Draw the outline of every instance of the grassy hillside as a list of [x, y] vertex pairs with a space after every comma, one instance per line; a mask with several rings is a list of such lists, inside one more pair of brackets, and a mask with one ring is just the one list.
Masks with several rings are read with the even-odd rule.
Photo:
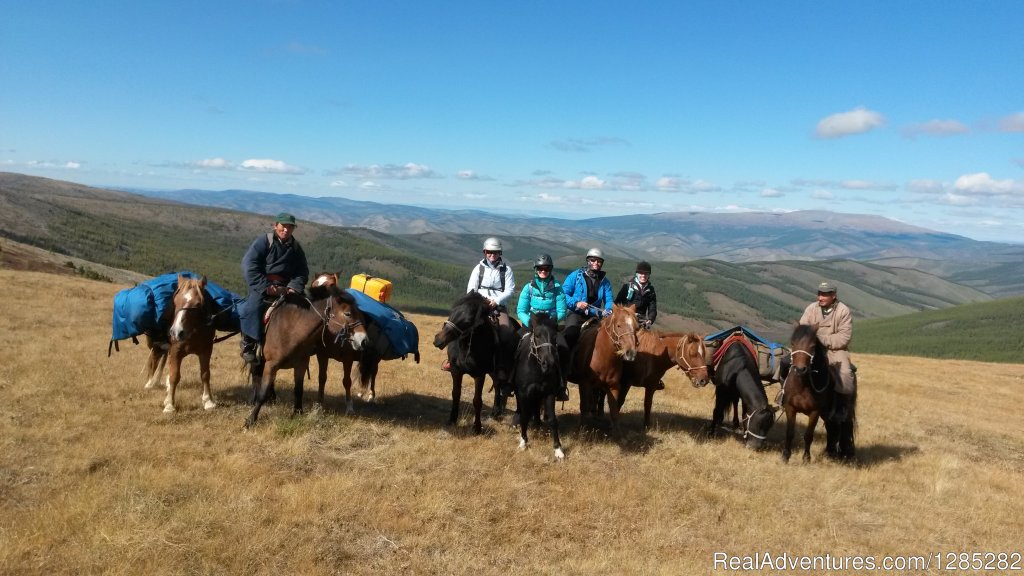
[[[65, 256], [149, 275], [184, 269], [192, 269], [237, 292], [243, 292], [239, 262], [250, 241], [269, 230], [270, 217], [218, 208], [189, 205], [18, 174], [0, 173], [0, 235]], [[862, 320], [991, 299], [985, 293], [917, 270], [838, 260], [732, 264], [708, 259], [689, 262], [654, 262], [653, 281], [657, 287], [664, 328], [715, 329], [743, 323], [776, 339], [783, 337], [789, 324], [813, 298], [816, 285], [824, 278], [840, 283], [841, 296]], [[349, 229], [301, 222], [296, 234], [306, 251], [312, 271], [340, 271], [343, 277], [363, 272], [388, 278], [395, 283], [394, 304], [404, 310], [442, 312], [464, 291], [470, 269], [478, 261], [483, 234], [430, 233], [394, 236], [365, 229]], [[532, 260], [539, 252], [551, 253], [556, 262], [556, 278], [583, 264], [583, 250], [565, 242], [532, 236], [502, 236], [506, 258], [513, 264], [519, 286], [530, 280]], [[631, 276], [636, 262], [612, 246], [602, 246], [609, 255], [605, 267], [615, 292]]]
[[968, 359], [995, 362], [1024, 363], [1024, 298], [1016, 297], [981, 303], [971, 304], [889, 318], [869, 320], [855, 324], [854, 351], [878, 354], [888, 354], [950, 359]]
[[[197, 361], [186, 359], [175, 414], [162, 414], [163, 389], [143, 389], [144, 348], [130, 346], [106, 359], [111, 297], [123, 285], [0, 269], [7, 297], [0, 300], [0, 391], [0, 574], [106, 574], [110, 575], [249, 574], [353, 575], [390, 574], [502, 575], [737, 574], [714, 563], [715, 553], [873, 558], [969, 551], [1020, 552], [1020, 519], [1024, 512], [1024, 428], [1015, 425], [1024, 396], [1021, 366], [860, 355], [859, 466], [839, 466], [822, 459], [823, 431], [819, 424], [811, 465], [779, 463], [783, 420], [768, 433], [768, 451], [750, 453], [732, 436], [707, 441], [700, 432], [712, 412], [713, 390], [692, 388], [677, 369], [665, 374], [666, 389], [655, 394], [652, 430], [641, 433], [642, 397], [631, 393], [624, 406], [621, 441], [607, 439], [604, 425], [580, 427], [577, 397], [557, 407], [567, 461], [554, 464], [548, 435], [534, 431], [528, 451], [517, 450], [517, 435], [506, 424], [487, 420], [483, 436], [470, 435], [470, 393], [464, 389], [458, 425], [446, 426], [451, 394], [450, 376], [438, 369], [442, 353], [421, 340], [422, 362], [383, 362], [374, 404], [356, 402], [356, 415], [345, 417], [339, 363], [331, 364], [325, 408], [314, 406], [316, 374], [306, 381], [306, 414], [292, 418], [290, 377], [280, 376], [277, 403], [267, 406], [255, 429], [240, 431], [248, 408], [233, 339], [216, 346], [212, 365], [214, 410], [201, 409]], [[410, 314], [424, 338], [441, 326], [442, 317]], [[54, 315], [54, 302], [76, 313]]]

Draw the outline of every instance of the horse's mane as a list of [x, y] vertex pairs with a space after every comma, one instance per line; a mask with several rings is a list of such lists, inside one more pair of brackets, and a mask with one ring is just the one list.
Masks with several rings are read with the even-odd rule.
[[795, 342], [799, 340], [808, 339], [817, 340], [817, 332], [813, 326], [804, 324], [801, 324], [796, 326], [791, 337], [791, 342]]

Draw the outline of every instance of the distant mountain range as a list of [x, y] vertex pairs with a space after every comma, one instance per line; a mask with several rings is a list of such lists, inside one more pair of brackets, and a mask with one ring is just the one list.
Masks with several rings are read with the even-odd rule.
[[734, 262], [756, 262], [786, 260], [854, 259], [867, 260], [902, 258], [1004, 262], [1020, 259], [1024, 246], [975, 241], [965, 237], [921, 228], [878, 216], [815, 211], [736, 213], [681, 212], [592, 218], [576, 220], [545, 217], [532, 218], [507, 216], [475, 210], [445, 210], [326, 197], [317, 197], [238, 190], [213, 191], [199, 190], [154, 191], [132, 190], [143, 195], [197, 205], [220, 207], [261, 214], [272, 214], [288, 209], [300, 218], [334, 226], [362, 227], [392, 235], [424, 234], [434, 232], [548, 238], [583, 249], [595, 243], [624, 258], [645, 258], [663, 261], [682, 261], [705, 258]]

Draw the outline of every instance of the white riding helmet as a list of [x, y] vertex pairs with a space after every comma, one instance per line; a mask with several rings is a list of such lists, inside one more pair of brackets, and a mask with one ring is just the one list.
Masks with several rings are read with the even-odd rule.
[[598, 248], [591, 248], [587, 253], [586, 257], [589, 258], [593, 257], [599, 259], [603, 261], [604, 260], [602, 251]]
[[488, 251], [502, 251], [502, 245], [500, 240], [494, 237], [490, 237], [485, 240], [483, 244], [483, 250]]

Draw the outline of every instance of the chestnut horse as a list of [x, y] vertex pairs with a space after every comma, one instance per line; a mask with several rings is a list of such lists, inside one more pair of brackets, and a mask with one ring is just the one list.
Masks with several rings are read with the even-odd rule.
[[355, 349], [362, 348], [367, 338], [363, 316], [356, 306], [353, 296], [335, 286], [315, 287], [310, 290], [312, 300], [300, 295], [287, 296], [284, 303], [276, 307], [267, 324], [263, 347], [262, 379], [256, 393], [255, 404], [245, 423], [246, 429], [256, 423], [260, 410], [267, 401], [278, 371], [291, 367], [294, 371], [294, 415], [302, 413], [303, 380], [308, 367], [310, 356], [315, 353], [317, 346], [325, 346], [329, 341], [340, 347], [348, 343]]
[[526, 450], [528, 442], [528, 426], [535, 417], [540, 422], [540, 408], [543, 403], [552, 438], [555, 459], [560, 461], [566, 458], [560, 443], [558, 423], [555, 409], [556, 395], [561, 384], [561, 372], [559, 358], [556, 346], [557, 328], [555, 321], [547, 313], [533, 313], [530, 319], [531, 332], [520, 340], [515, 353], [513, 375], [518, 410], [520, 414], [520, 436], [519, 449]]
[[836, 393], [835, 384], [840, 377], [828, 363], [827, 350], [817, 337], [815, 327], [807, 325], [797, 325], [791, 337], [791, 367], [783, 383], [782, 404], [787, 417], [786, 436], [782, 454], [783, 461], [789, 461], [794, 433], [796, 413], [808, 415], [808, 423], [805, 430], [803, 462], [811, 461], [810, 451], [816, 425], [820, 416], [824, 419], [826, 430], [826, 456], [837, 458], [852, 458], [854, 442], [853, 433], [855, 418], [855, 396], [849, 411], [848, 421], [838, 422], [830, 418]]
[[[501, 390], [506, 383], [498, 381], [496, 373], [496, 355], [501, 354], [511, 357], [511, 350], [501, 350], [496, 325], [490, 320], [490, 308], [485, 297], [475, 291], [468, 293], [455, 302], [440, 331], [435, 334], [433, 344], [440, 349], [447, 349], [452, 381], [452, 406], [448, 424], [455, 424], [458, 418], [463, 376], [470, 375], [474, 381], [473, 407], [475, 415], [473, 431], [478, 434], [482, 432], [482, 397], [485, 378], [490, 374], [494, 384], [495, 396], [494, 413], [499, 413], [504, 401]], [[510, 318], [513, 329], [518, 330], [519, 324]]]
[[202, 398], [203, 408], [207, 410], [216, 407], [210, 391], [210, 365], [215, 333], [213, 322], [214, 310], [213, 300], [205, 290], [206, 278], [189, 278], [178, 274], [177, 288], [172, 297], [173, 305], [166, 308], [162, 325], [171, 324], [168, 334], [170, 342], [161, 342], [147, 335], [150, 352], [146, 367], [147, 381], [144, 388], [152, 388], [159, 380], [164, 368], [167, 363], [166, 395], [163, 405], [163, 412], [170, 413], [175, 411], [174, 397], [181, 374], [181, 363], [186, 356], [194, 354], [198, 356], [200, 367], [200, 376], [203, 387]]
[[[318, 369], [318, 403], [322, 406], [324, 402], [324, 393], [328, 375], [329, 360], [333, 359], [341, 362], [343, 369], [343, 385], [345, 390], [346, 414], [354, 413], [351, 389], [353, 381], [351, 373], [353, 363], [358, 362], [359, 377], [362, 391], [357, 395], [367, 402], [372, 402], [375, 397], [375, 381], [379, 368], [380, 358], [373, 346], [362, 346], [359, 350], [350, 345], [338, 345], [333, 342], [318, 342], [316, 350]], [[334, 273], [318, 273], [311, 285], [315, 287], [338, 286], [338, 275]], [[368, 338], [372, 338], [373, 326], [366, 324]]]
[[621, 394], [621, 384], [624, 362], [631, 362], [636, 358], [637, 352], [639, 323], [636, 318], [634, 305], [626, 306], [615, 304], [610, 315], [601, 319], [597, 328], [589, 327], [582, 331], [572, 359], [569, 381], [580, 384], [580, 414], [592, 414], [598, 404], [597, 393], [602, 391], [607, 394], [613, 435], [619, 436], [618, 420]]
[[695, 386], [702, 386], [707, 384], [709, 380], [708, 370], [705, 361], [705, 347], [703, 338], [693, 333], [678, 334], [680, 333], [664, 334], [642, 329], [638, 334], [638, 344], [636, 360], [624, 364], [622, 391], [619, 400], [620, 410], [631, 387], [641, 387], [645, 389], [644, 408], [644, 429], [649, 428], [654, 394], [659, 388], [659, 382], [666, 372], [674, 366], [684, 371]]

